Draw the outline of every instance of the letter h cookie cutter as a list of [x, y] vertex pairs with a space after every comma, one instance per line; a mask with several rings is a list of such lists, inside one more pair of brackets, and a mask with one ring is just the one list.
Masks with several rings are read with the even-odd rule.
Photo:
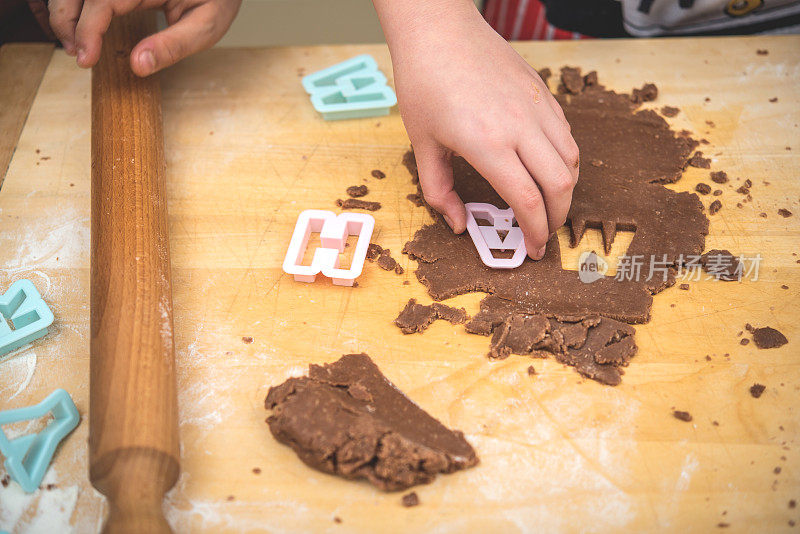
[[[475, 245], [483, 264], [493, 268], [506, 269], [516, 268], [522, 264], [527, 254], [522, 231], [518, 226], [514, 226], [515, 217], [512, 208], [502, 210], [489, 203], [465, 203], [467, 215], [467, 230]], [[495, 258], [491, 250], [500, 250], [504, 251], [513, 250], [515, 254], [510, 258]], [[488, 226], [478, 225], [477, 219], [487, 220], [492, 225]], [[501, 238], [501, 233], [505, 234]]]
[[[331, 279], [334, 285], [352, 286], [355, 279], [361, 274], [375, 222], [371, 215], [358, 213], [343, 213], [337, 216], [334, 212], [322, 210], [305, 210], [299, 215], [283, 264], [283, 271], [293, 275], [296, 281], [312, 283], [320, 272]], [[339, 268], [340, 255], [344, 252], [348, 236], [357, 235], [358, 239], [353, 253], [350, 267], [346, 269]], [[312, 232], [319, 232], [321, 247], [315, 249], [311, 265], [302, 265], [302, 261], [308, 246], [308, 242]]]

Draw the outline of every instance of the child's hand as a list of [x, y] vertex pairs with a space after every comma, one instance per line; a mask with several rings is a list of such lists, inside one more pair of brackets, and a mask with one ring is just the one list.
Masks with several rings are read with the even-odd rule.
[[466, 225], [466, 211], [454, 188], [451, 153], [461, 155], [484, 176], [513, 209], [525, 237], [528, 254], [535, 259], [543, 257], [547, 240], [565, 222], [578, 174], [579, 153], [561, 108], [536, 72], [484, 21], [470, 0], [374, 0], [391, 50], [400, 110], [415, 153], [421, 184], [426, 201], [443, 215], [455, 232], [462, 233]]
[[160, 8], [164, 10], [169, 27], [140, 41], [131, 52], [131, 68], [138, 76], [146, 76], [171, 65], [192, 54], [211, 47], [224, 35], [237, 13], [241, 0], [49, 0], [50, 24], [68, 54], [77, 56], [78, 65], [85, 68], [93, 67], [99, 59], [103, 35], [107, 30], [113, 16], [123, 15], [137, 9]]

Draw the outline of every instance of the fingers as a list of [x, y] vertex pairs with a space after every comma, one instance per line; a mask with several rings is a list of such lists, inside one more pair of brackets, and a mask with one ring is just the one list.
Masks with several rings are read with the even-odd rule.
[[466, 230], [466, 213], [464, 205], [454, 188], [454, 181], [450, 153], [442, 147], [437, 145], [419, 147], [414, 144], [414, 152], [418, 169], [420, 182], [426, 202], [442, 215], [455, 233], [460, 234]]
[[174, 64], [188, 56], [211, 47], [221, 38], [236, 14], [236, 9], [231, 13], [219, 13], [216, 5], [207, 3], [185, 12], [177, 22], [162, 31], [144, 39], [133, 48], [131, 55], [131, 69], [139, 76], [146, 76]]
[[565, 222], [571, 203], [572, 192], [577, 178], [577, 168], [569, 169], [560, 154], [548, 138], [540, 132], [538, 137], [528, 138], [525, 143], [518, 148], [519, 156], [525, 167], [535, 181], [542, 193], [546, 206], [546, 212], [548, 231], [548, 237], [556, 232]]
[[515, 217], [523, 233], [528, 254], [531, 258], [538, 260], [544, 256], [546, 243], [550, 234], [544, 198], [530, 174], [515, 152], [509, 150], [503, 154], [483, 152], [472, 158], [467, 158], [479, 173], [484, 176], [514, 211]]
[[569, 131], [571, 131], [571, 126], [567, 120], [562, 108], [555, 97], [547, 90], [547, 102], [549, 103], [550, 107], [559, 119], [565, 123]]
[[83, 3], [82, 0], [50, 0], [48, 6], [50, 13], [49, 23], [54, 33], [64, 47], [65, 51], [70, 55], [75, 55], [77, 51], [75, 40], [75, 30], [81, 11]]
[[[167, 18], [179, 18], [175, 23], [166, 29], [142, 40], [131, 52], [131, 68], [138, 76], [146, 76], [171, 65], [187, 56], [210, 47], [218, 41], [230, 25], [238, 10], [239, 2], [235, 0], [228, 0], [224, 2], [207, 2], [174, 14]], [[109, 27], [112, 16], [124, 14], [136, 6], [116, 10], [112, 3], [105, 0], [87, 0], [81, 5], [82, 0], [50, 0], [64, 7], [58, 12], [57, 21], [59, 36], [67, 47], [67, 42], [72, 43], [79, 66], [86, 68], [94, 66], [100, 57], [103, 36]], [[77, 19], [77, 25], [68, 21]], [[147, 7], [140, 3], [138, 7]]]
[[85, 0], [75, 31], [75, 39], [77, 51], [77, 62], [80, 67], [89, 68], [95, 65], [99, 59], [102, 43], [102, 38], [108, 28], [114, 13], [110, 3], [99, 0]]
[[571, 174], [574, 183], [577, 181], [579, 172], [579, 149], [570, 131], [566, 122], [562, 122], [554, 113], [539, 119], [539, 126], [549, 142], [556, 151]]

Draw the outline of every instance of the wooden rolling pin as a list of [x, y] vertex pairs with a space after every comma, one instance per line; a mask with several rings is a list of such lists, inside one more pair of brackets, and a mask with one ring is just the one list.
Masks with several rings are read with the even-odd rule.
[[104, 40], [101, 58], [92, 73], [91, 314], [90, 453], [90, 478], [95, 487], [108, 498], [109, 512], [105, 532], [157, 533], [171, 531], [162, 511], [163, 496], [176, 482], [179, 472], [179, 448], [170, 267], [160, 86], [157, 77], [137, 78], [129, 68], [131, 46], [156, 29], [153, 12], [139, 12], [113, 20]]

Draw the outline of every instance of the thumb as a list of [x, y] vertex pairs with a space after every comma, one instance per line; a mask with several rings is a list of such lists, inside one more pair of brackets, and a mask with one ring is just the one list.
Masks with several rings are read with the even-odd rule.
[[442, 215], [455, 233], [460, 234], [466, 230], [466, 214], [464, 204], [454, 189], [453, 173], [450, 152], [443, 147], [434, 145], [434, 146], [413, 147], [418, 169], [420, 183], [426, 202]]
[[217, 13], [215, 4], [205, 3], [185, 12], [177, 22], [165, 29], [144, 39], [135, 46], [131, 53], [131, 69], [139, 76], [147, 76], [176, 63], [182, 59], [195, 53], [211, 47], [219, 40], [227, 29], [223, 16]]

